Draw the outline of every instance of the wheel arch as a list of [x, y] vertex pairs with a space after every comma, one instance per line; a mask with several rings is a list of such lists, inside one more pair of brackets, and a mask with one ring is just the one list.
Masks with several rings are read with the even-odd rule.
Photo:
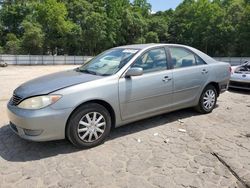
[[109, 113], [111, 117], [111, 127], [114, 128], [116, 123], [116, 119], [115, 112], [112, 106], [107, 102], [103, 100], [95, 99], [97, 100], [92, 100], [86, 101], [78, 105], [70, 114], [67, 120], [65, 128], [65, 136], [67, 139], [67, 135], [66, 132], [69, 120], [74, 112], [79, 108], [84, 105], [87, 104], [91, 103], [95, 103], [101, 105], [108, 110]]
[[205, 88], [210, 85], [214, 86], [216, 90], [217, 94], [217, 96], [218, 98], [220, 94], [220, 90], [219, 83], [215, 82], [211, 82], [207, 84], [204, 88]]
[[[206, 84], [203, 88], [198, 101], [197, 102], [197, 106], [196, 104], [195, 109], [199, 112], [203, 114], [206, 114], [212, 112], [212, 111], [216, 104], [217, 99], [220, 93], [220, 90], [219, 83], [215, 82], [210, 82]], [[208, 111], [204, 110], [204, 109], [201, 105], [201, 100], [204, 100], [201, 98], [203, 94], [204, 93], [206, 88], [210, 86], [211, 88], [211, 86], [215, 88], [217, 95], [216, 97], [215, 95], [215, 102], [214, 107]]]

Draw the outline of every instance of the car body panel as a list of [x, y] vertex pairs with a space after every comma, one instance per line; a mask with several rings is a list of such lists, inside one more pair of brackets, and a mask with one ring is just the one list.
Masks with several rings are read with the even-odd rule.
[[[145, 75], [129, 78], [124, 77], [119, 79], [119, 96], [120, 108], [122, 120], [125, 120], [137, 117], [147, 113], [152, 113], [152, 111], [157, 111], [166, 108], [172, 104], [173, 94], [172, 96], [173, 87], [172, 70], [166, 70], [162, 71], [144, 74]], [[166, 76], [168, 77], [169, 81], [163, 81]]]
[[[193, 48], [184, 45], [162, 44], [145, 44], [141, 45], [130, 45], [117, 48], [126, 48], [139, 50], [135, 56], [114, 75], [105, 77], [69, 71], [64, 72], [42, 77], [26, 83], [15, 90], [15, 94], [27, 98], [37, 95], [50, 94], [58, 94], [63, 97], [55, 103], [49, 106], [39, 110], [25, 110], [12, 105], [10, 101], [8, 105], [9, 117], [11, 122], [22, 129], [42, 129], [43, 133], [38, 136], [28, 136], [20, 133], [22, 138], [35, 141], [42, 141], [60, 139], [65, 138], [65, 129], [68, 119], [74, 110], [83, 104], [92, 101], [98, 102], [103, 102], [109, 105], [113, 110], [115, 117], [114, 125], [116, 127], [148, 117], [183, 108], [195, 106], [198, 104], [199, 98], [204, 88], [211, 83], [217, 83], [221, 87], [220, 91], [225, 91], [230, 77], [229, 67], [229, 63], [218, 62], [205, 54]], [[174, 46], [187, 49], [191, 51], [205, 61], [207, 65], [202, 65], [177, 69], [171, 69], [170, 65], [168, 69], [152, 73], [148, 73], [130, 78], [126, 78], [125, 74], [138, 57], [139, 57], [148, 50], [159, 47], [164, 47], [167, 52], [168, 46]], [[207, 75], [202, 73], [205, 67], [208, 71]], [[171, 79], [167, 82], [163, 81], [165, 76]], [[168, 59], [168, 63], [172, 63], [167, 54]]]
[[250, 74], [243, 74], [245, 73], [241, 74], [237, 74], [235, 73], [231, 76], [230, 80], [233, 81], [235, 81], [247, 83], [250, 83]]
[[102, 78], [101, 76], [86, 74], [79, 72], [75, 70], [67, 70], [69, 71], [64, 71], [51, 74], [33, 79], [19, 86], [14, 92], [15, 93], [20, 97], [24, 99], [25, 98], [32, 96], [40, 95], [44, 95], [63, 88], [82, 83]]
[[[8, 114], [11, 124], [14, 124], [18, 130], [19, 131], [13, 131], [21, 137], [28, 140], [39, 141], [44, 141], [64, 139], [65, 137], [65, 128], [67, 120], [73, 109], [72, 108], [56, 110], [49, 107], [44, 109], [36, 110], [27, 110], [21, 109], [12, 105], [8, 102]], [[41, 130], [42, 134], [35, 136], [31, 136], [27, 135], [24, 133], [24, 129], [31, 130]]]
[[185, 103], [188, 103], [194, 100], [200, 92], [203, 87], [203, 86], [207, 81], [208, 77], [208, 73], [203, 72], [203, 70], [207, 70], [208, 72], [208, 66], [206, 65], [200, 65], [198, 66], [193, 66], [184, 68], [176, 69], [173, 70], [173, 79], [174, 81], [173, 102], [176, 106], [177, 105]]

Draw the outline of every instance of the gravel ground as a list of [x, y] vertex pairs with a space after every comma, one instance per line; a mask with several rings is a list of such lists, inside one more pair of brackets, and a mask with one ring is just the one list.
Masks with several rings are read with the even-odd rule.
[[7, 101], [16, 87], [23, 82], [35, 77], [49, 73], [71, 68], [75, 66], [10, 66], [6, 68], [0, 68], [0, 187], [87, 187], [137, 187], [141, 188], [154, 187], [206, 187], [210, 188], [223, 187], [231, 187], [250, 188], [250, 93], [239, 91], [226, 92], [219, 97], [217, 106], [213, 113], [206, 115], [200, 115], [191, 109], [187, 109], [158, 116], [121, 127], [112, 131], [111, 135], [103, 145], [87, 150], [78, 150], [65, 140], [59, 141], [36, 143], [23, 140], [11, 132], [8, 126], [8, 118], [6, 112]]

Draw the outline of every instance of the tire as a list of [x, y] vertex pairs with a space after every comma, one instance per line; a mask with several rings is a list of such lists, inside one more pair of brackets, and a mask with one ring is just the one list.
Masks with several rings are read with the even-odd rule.
[[[70, 142], [79, 148], [90, 148], [99, 145], [104, 142], [105, 138], [109, 135], [111, 127], [111, 117], [107, 109], [101, 105], [96, 103], [88, 103], [90, 104], [85, 104], [81, 106], [75, 111], [73, 113], [70, 117], [66, 128], [66, 135]], [[95, 119], [95, 121], [92, 120]]]
[[198, 105], [194, 108], [199, 112], [205, 114], [210, 113], [212, 112], [216, 105], [217, 99], [218, 94], [215, 87], [213, 85], [209, 85], [207, 86], [206, 86], [201, 95], [199, 101]]

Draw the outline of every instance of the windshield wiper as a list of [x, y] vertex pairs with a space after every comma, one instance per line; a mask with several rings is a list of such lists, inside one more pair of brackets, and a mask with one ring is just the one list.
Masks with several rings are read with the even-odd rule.
[[76, 71], [77, 71], [89, 74], [96, 75], [97, 75], [97, 73], [93, 71], [89, 70], [86, 69], [82, 70], [79, 68], [77, 68]]
[[113, 74], [100, 74], [100, 76], [111, 76]]
[[109, 76], [112, 74], [101, 74], [94, 71], [93, 71], [86, 69], [80, 69], [79, 67], [75, 69], [78, 73], [79, 72], [95, 75], [102, 76]]

